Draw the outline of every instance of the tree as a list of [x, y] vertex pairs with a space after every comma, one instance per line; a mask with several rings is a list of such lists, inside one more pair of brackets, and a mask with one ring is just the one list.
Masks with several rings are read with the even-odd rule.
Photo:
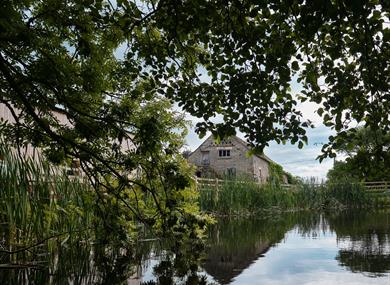
[[390, 133], [383, 133], [379, 130], [375, 130], [365, 127], [361, 127], [347, 132], [346, 133], [346, 139], [335, 138], [334, 141], [335, 148], [337, 152], [346, 156], [345, 161], [336, 161], [333, 168], [328, 172], [327, 176], [329, 181], [334, 182], [339, 180], [348, 179], [371, 181], [386, 181], [390, 179], [390, 172], [389, 168], [390, 162], [390, 156], [389, 152], [390, 146]]
[[[14, 146], [20, 146], [30, 143], [34, 146], [41, 148], [51, 162], [62, 163], [73, 158], [80, 159], [82, 168], [97, 192], [99, 199], [100, 214], [111, 222], [115, 219], [119, 226], [125, 226], [118, 220], [138, 220], [157, 230], [182, 236], [195, 236], [205, 224], [205, 218], [199, 215], [194, 199], [190, 168], [180, 154], [186, 129], [186, 123], [182, 115], [172, 111], [170, 102], [154, 91], [154, 79], [141, 75], [139, 68], [141, 63], [137, 59], [119, 60], [114, 56], [114, 52], [123, 39], [123, 33], [118, 26], [116, 12], [104, 1], [91, 2], [79, 1], [16, 1], [1, 3], [0, 41], [0, 79], [1, 85], [0, 102], [10, 110], [16, 123], [2, 122], [0, 127], [1, 135]], [[121, 213], [113, 217], [110, 213], [112, 204], [121, 205]], [[57, 119], [55, 112], [65, 114], [69, 122], [65, 124]], [[121, 148], [124, 140], [135, 146], [130, 150]], [[140, 170], [142, 176], [133, 175]], [[181, 227], [185, 225], [186, 231]]]
[[[218, 137], [233, 135], [238, 128], [257, 151], [261, 151], [271, 139], [281, 143], [290, 140], [301, 148], [307, 140], [305, 128], [311, 125], [297, 108], [298, 101], [310, 100], [322, 105], [317, 111], [323, 118], [326, 125], [335, 128], [342, 138], [350, 120], [363, 121], [369, 127], [387, 132], [390, 127], [388, 112], [390, 33], [386, 23], [389, 18], [389, 1], [307, 1], [201, 0], [97, 1], [21, 0], [1, 2], [0, 41], [0, 101], [12, 111], [17, 122], [16, 127], [3, 126], [2, 135], [21, 144], [28, 142], [45, 149], [51, 159], [60, 161], [70, 157], [80, 158], [92, 176], [104, 177], [109, 172], [116, 182], [110, 184], [144, 187], [122, 175], [120, 169], [135, 170], [138, 159], [152, 161], [149, 150], [158, 151], [161, 155], [166, 145], [159, 142], [167, 132], [160, 133], [159, 108], [156, 116], [145, 117], [140, 108], [164, 98], [178, 102], [182, 109], [204, 120], [196, 125], [198, 133], [203, 136], [208, 129]], [[116, 143], [124, 138], [135, 139], [142, 155], [119, 153]], [[293, 78], [298, 78], [304, 89], [298, 98], [293, 95], [290, 86]], [[53, 115], [53, 111], [64, 112], [73, 126], [62, 125]], [[323, 146], [324, 156], [335, 156], [331, 139], [330, 144]], [[219, 124], [213, 119], [220, 114], [225, 121]], [[168, 147], [167, 157], [173, 155]], [[201, 74], [209, 75], [205, 80]]]
[[334, 163], [333, 168], [328, 171], [327, 175], [327, 179], [329, 183], [350, 182], [356, 182], [360, 181], [359, 176], [359, 175], [351, 164], [344, 161], [334, 161]]

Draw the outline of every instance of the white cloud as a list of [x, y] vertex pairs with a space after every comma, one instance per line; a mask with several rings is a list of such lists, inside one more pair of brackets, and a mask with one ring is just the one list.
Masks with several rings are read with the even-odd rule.
[[313, 129], [309, 129], [307, 133], [309, 139], [308, 144], [302, 149], [300, 149], [295, 145], [288, 144], [284, 145], [279, 145], [274, 142], [270, 143], [270, 146], [264, 151], [268, 156], [276, 162], [282, 165], [285, 170], [297, 176], [304, 177], [317, 177], [321, 179], [325, 178], [327, 172], [333, 165], [333, 160], [328, 159], [320, 163], [316, 159], [321, 153], [322, 145], [328, 141], [328, 137], [334, 133], [333, 131], [322, 125]]

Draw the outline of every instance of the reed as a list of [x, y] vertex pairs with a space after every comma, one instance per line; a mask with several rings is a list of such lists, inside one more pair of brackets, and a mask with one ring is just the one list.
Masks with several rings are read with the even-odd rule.
[[222, 215], [252, 215], [264, 211], [288, 211], [306, 209], [358, 208], [378, 205], [359, 183], [354, 183], [346, 181], [335, 184], [327, 184], [324, 182], [319, 182], [313, 179], [308, 179], [288, 188], [283, 187], [280, 183], [273, 181], [264, 184], [260, 184], [248, 179], [243, 178], [235, 180], [225, 180], [216, 187], [215, 185], [206, 185], [198, 187], [200, 192], [199, 199], [201, 209], [204, 211]]
[[207, 186], [199, 188], [200, 192], [199, 198], [201, 209], [204, 211], [218, 213], [226, 215], [247, 214], [251, 214], [259, 211], [259, 209], [272, 209], [270, 208], [287, 209], [293, 207], [294, 203], [294, 196], [292, 193], [278, 185], [270, 183], [268, 184], [260, 185], [249, 179], [242, 178], [235, 180], [224, 180], [219, 186], [217, 190], [215, 186]]
[[21, 157], [15, 151], [3, 144], [0, 148], [0, 154], [2, 158], [0, 162], [0, 220], [3, 226], [2, 232], [8, 242], [9, 251], [33, 244], [52, 236], [58, 236], [64, 242], [77, 236], [77, 240], [89, 238], [89, 233], [85, 230], [92, 226], [94, 217], [94, 193], [82, 180], [69, 178], [64, 172], [51, 166], [42, 159], [34, 159]]

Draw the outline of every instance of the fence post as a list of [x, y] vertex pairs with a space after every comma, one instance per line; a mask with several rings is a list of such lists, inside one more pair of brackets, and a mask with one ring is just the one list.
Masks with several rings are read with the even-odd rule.
[[216, 200], [217, 204], [219, 200], [219, 184], [218, 186], [219, 182], [218, 184], [218, 179], [217, 177], [215, 181], [216, 195]]

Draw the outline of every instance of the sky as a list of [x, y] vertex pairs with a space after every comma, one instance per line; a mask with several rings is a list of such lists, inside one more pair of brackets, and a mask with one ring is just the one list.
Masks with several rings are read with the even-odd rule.
[[[333, 159], [327, 159], [320, 163], [316, 159], [321, 153], [322, 144], [328, 142], [328, 137], [335, 132], [322, 124], [322, 119], [314, 112], [318, 107], [315, 103], [307, 102], [297, 104], [299, 109], [301, 109], [304, 119], [310, 119], [314, 124], [315, 128], [311, 129], [307, 129], [308, 143], [303, 149], [298, 149], [297, 144], [293, 145], [286, 143], [286, 145], [278, 144], [275, 142], [270, 142], [270, 145], [263, 152], [271, 159], [282, 166], [285, 170], [296, 176], [307, 178], [315, 177], [319, 180], [325, 179], [328, 171], [333, 165]], [[186, 138], [187, 147], [192, 151], [196, 149], [208, 136], [207, 136], [200, 140], [196, 133], [194, 127], [192, 127], [189, 132]], [[302, 87], [295, 79], [291, 84], [292, 92], [296, 95], [301, 91]], [[187, 119], [193, 122], [194, 125], [200, 120], [187, 114]], [[238, 136], [245, 140], [243, 133], [237, 133]]]

